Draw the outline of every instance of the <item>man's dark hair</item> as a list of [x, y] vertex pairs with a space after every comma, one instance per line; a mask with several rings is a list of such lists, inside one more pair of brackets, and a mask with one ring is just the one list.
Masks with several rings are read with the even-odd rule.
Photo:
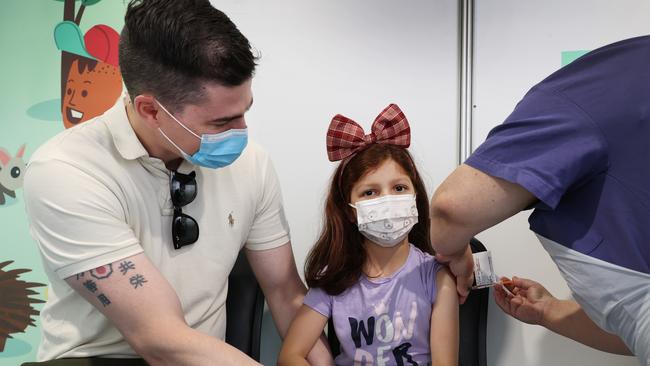
[[119, 63], [124, 82], [131, 98], [144, 93], [150, 93], [171, 109], [177, 110], [185, 104], [195, 102], [203, 97], [202, 82], [212, 82], [226, 86], [238, 86], [252, 77], [257, 62], [247, 39], [226, 15], [212, 6], [208, 0], [132, 0], [128, 6], [119, 45]]

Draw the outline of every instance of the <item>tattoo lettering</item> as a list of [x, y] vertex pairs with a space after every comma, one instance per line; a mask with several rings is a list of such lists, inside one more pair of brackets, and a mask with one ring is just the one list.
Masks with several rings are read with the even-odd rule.
[[99, 294], [97, 297], [101, 304], [105, 307], [111, 304], [111, 302], [107, 296], [102, 293], [103, 294]]
[[139, 274], [135, 274], [137, 275], [130, 277], [130, 284], [134, 286], [135, 289], [139, 288], [137, 287], [142, 287], [144, 283], [148, 282], [143, 275]]
[[120, 262], [119, 268], [121, 273], [124, 275], [130, 270], [135, 269], [135, 266], [133, 262], [131, 261], [125, 261], [121, 263]]
[[90, 292], [95, 293], [97, 290], [97, 286], [95, 282], [91, 280], [88, 280], [83, 283], [83, 286], [87, 288]]

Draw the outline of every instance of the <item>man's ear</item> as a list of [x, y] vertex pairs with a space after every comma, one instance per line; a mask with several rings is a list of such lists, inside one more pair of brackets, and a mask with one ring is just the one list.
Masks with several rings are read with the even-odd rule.
[[160, 128], [160, 124], [159, 117], [165, 113], [160, 107], [153, 96], [147, 95], [139, 95], [134, 98], [133, 103], [133, 108], [135, 112], [140, 118], [149, 128], [156, 129]]

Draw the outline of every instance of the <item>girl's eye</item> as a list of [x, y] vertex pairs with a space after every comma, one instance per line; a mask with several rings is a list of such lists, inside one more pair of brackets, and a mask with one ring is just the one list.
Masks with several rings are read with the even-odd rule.
[[398, 192], [402, 192], [407, 190], [408, 188], [406, 186], [402, 185], [399, 185], [395, 187], [395, 190]]
[[372, 190], [368, 190], [363, 192], [363, 196], [370, 196], [374, 193], [373, 192]]

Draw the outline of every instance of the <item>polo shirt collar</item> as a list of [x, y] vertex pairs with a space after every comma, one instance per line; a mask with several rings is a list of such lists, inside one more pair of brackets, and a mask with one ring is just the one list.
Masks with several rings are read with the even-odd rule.
[[106, 116], [107, 125], [113, 139], [114, 144], [122, 157], [127, 160], [134, 160], [143, 157], [150, 156], [138, 138], [128, 118], [125, 105], [127, 95], [122, 95], [113, 107], [107, 111]]

